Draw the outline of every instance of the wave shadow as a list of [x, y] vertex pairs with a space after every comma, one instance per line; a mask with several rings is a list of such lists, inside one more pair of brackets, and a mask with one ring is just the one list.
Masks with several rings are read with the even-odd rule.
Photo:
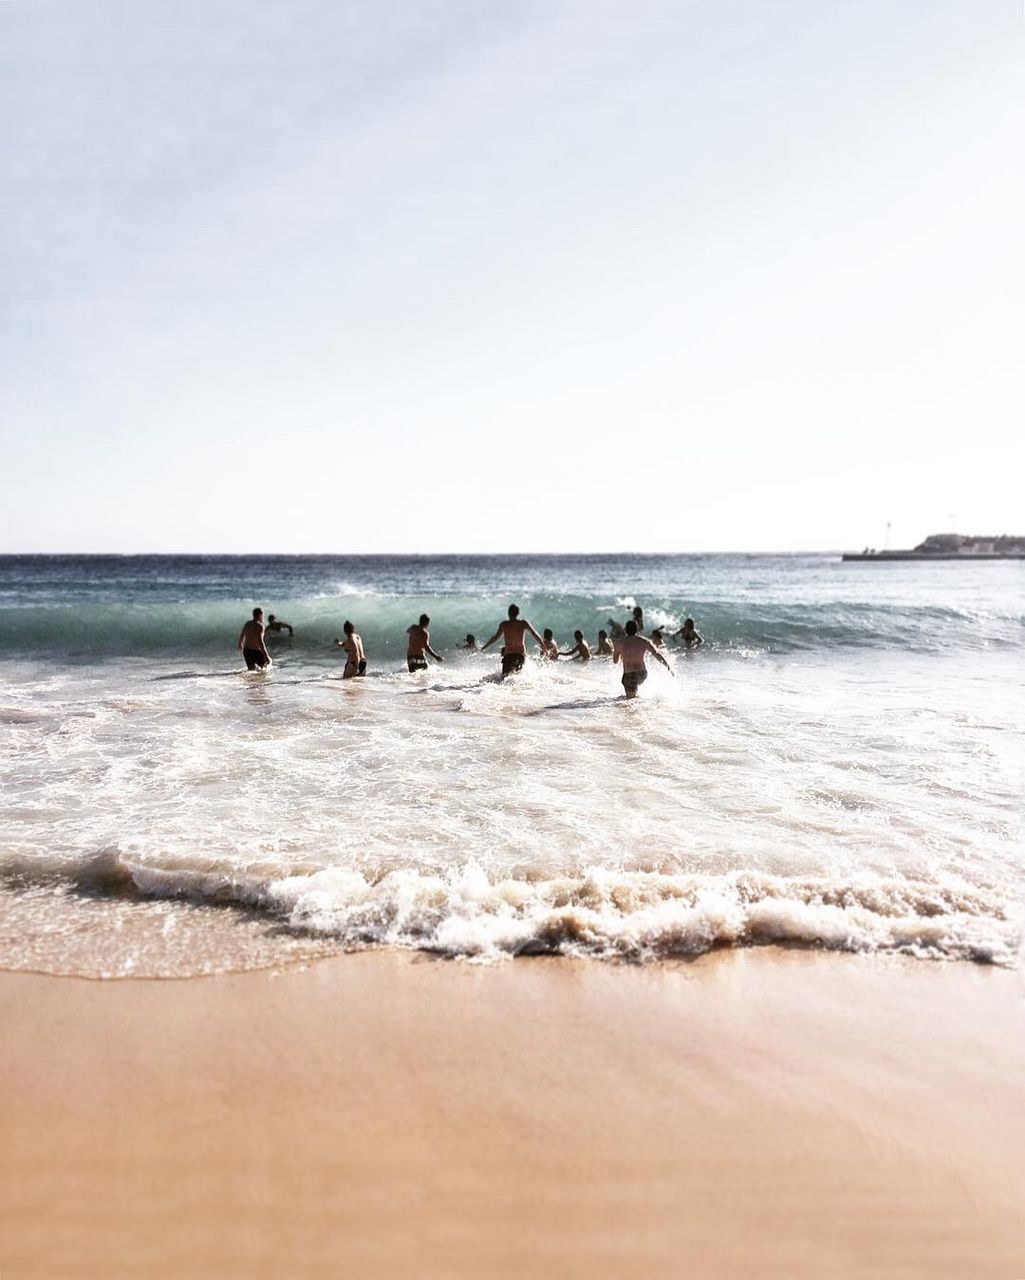
[[193, 671], [179, 672], [162, 675], [151, 676], [152, 681], [173, 681], [224, 678], [235, 678], [241, 675], [247, 675], [251, 673], [242, 668], [234, 668], [227, 671], [217, 671], [213, 672]]
[[568, 710], [583, 710], [603, 708], [624, 700], [622, 695], [607, 695], [599, 698], [585, 699], [577, 699], [559, 703], [549, 704], [524, 713], [524, 715], [532, 717], [547, 713]]

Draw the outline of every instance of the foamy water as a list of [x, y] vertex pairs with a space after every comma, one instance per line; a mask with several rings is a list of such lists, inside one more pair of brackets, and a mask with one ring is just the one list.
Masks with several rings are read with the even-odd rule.
[[[1015, 963], [1025, 882], [1020, 844], [1025, 568], [1019, 565], [847, 565], [823, 557], [604, 558], [461, 560], [0, 560], [8, 642], [0, 701], [0, 966], [101, 975], [198, 973], [246, 967], [365, 945], [402, 946], [484, 961], [538, 951], [641, 960], [698, 954], [712, 947], [775, 943]], [[710, 643], [694, 655], [671, 650], [672, 676], [656, 667], [635, 703], [626, 704], [610, 662], [531, 664], [519, 678], [496, 681], [497, 657], [455, 651], [466, 630], [486, 639], [512, 599], [567, 647], [577, 625], [589, 635], [639, 600], [652, 626], [693, 615]], [[254, 603], [288, 618], [298, 635], [277, 641], [271, 673], [245, 674], [233, 646], [239, 627]], [[403, 670], [404, 629], [425, 608], [447, 663], [412, 677]], [[363, 631], [372, 674], [343, 683], [334, 639], [347, 616]]]

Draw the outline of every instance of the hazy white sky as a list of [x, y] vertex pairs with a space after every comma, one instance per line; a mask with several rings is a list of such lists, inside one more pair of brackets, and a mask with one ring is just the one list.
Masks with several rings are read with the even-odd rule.
[[881, 544], [890, 519], [894, 546], [942, 529], [1025, 533], [1022, 338], [1025, 327], [1025, 31], [1020, 4], [993, 0], [386, 0], [95, 0], [10, 0], [0, 5], [1, 551], [381, 551], [813, 549]]

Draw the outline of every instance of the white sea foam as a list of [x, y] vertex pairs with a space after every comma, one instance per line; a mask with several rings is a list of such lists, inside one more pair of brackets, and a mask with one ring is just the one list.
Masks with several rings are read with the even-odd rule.
[[928, 957], [1013, 964], [1020, 944], [1021, 920], [1001, 893], [950, 876], [923, 882], [865, 874], [846, 881], [761, 874], [687, 875], [588, 868], [577, 876], [492, 878], [476, 861], [434, 875], [406, 867], [374, 875], [335, 865], [284, 876], [273, 866], [214, 865], [210, 860], [181, 858], [162, 865], [140, 862], [109, 848], [78, 864], [9, 854], [0, 860], [0, 876], [7, 885], [72, 885], [81, 892], [120, 899], [135, 894], [150, 899], [258, 909], [300, 937], [312, 935], [341, 947], [397, 946], [483, 960], [546, 952], [638, 961], [693, 956], [724, 945], [790, 944], [846, 951], [893, 951]]

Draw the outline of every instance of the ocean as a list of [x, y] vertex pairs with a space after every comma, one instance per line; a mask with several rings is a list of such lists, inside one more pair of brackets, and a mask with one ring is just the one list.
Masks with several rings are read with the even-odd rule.
[[[356, 948], [392, 946], [483, 962], [543, 952], [651, 964], [716, 948], [773, 944], [1015, 965], [1020, 955], [1025, 874], [1021, 838], [1024, 752], [1025, 564], [843, 564], [837, 555], [610, 556], [0, 557], [3, 644], [0, 679], [0, 967], [100, 977], [189, 975], [276, 965]], [[501, 682], [498, 655], [459, 651], [465, 633], [487, 639], [513, 600], [536, 628], [551, 627], [562, 648], [642, 605], [647, 625], [676, 630], [691, 615], [707, 644], [689, 654], [670, 641], [671, 674], [655, 665], [637, 700], [628, 703], [610, 661], [537, 663]], [[293, 624], [295, 637], [271, 637], [272, 669], [247, 674], [234, 644], [255, 604]], [[447, 660], [413, 676], [404, 669], [405, 627], [430, 613], [432, 642]], [[347, 617], [364, 637], [367, 678], [344, 682], [337, 638]]]

